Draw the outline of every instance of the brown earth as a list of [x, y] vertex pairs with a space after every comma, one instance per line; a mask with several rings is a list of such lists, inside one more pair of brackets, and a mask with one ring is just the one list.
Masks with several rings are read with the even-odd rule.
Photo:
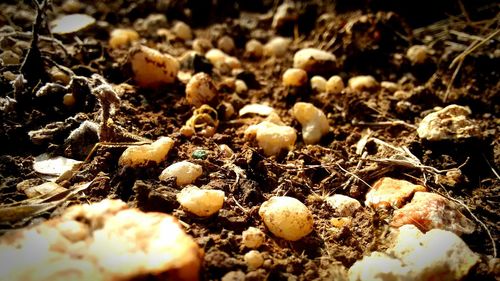
[[[274, 9], [280, 3], [268, 1], [133, 1], [116, 1], [107, 5], [84, 1], [53, 1], [52, 9], [45, 9], [35, 29], [40, 36], [37, 49], [30, 44], [35, 12], [33, 4], [11, 1], [0, 4], [0, 46], [3, 51], [17, 49], [18, 62], [0, 65], [1, 121], [0, 140], [0, 203], [7, 204], [27, 198], [15, 188], [20, 181], [40, 178], [32, 167], [35, 156], [46, 152], [87, 162], [60, 185], [67, 187], [96, 179], [85, 193], [80, 193], [52, 211], [11, 221], [0, 219], [2, 232], [40, 222], [57, 214], [68, 205], [99, 201], [105, 198], [119, 198], [143, 210], [171, 213], [189, 226], [188, 232], [206, 252], [202, 280], [218, 280], [231, 271], [235, 281], [244, 276], [250, 280], [340, 280], [348, 267], [367, 254], [387, 247], [388, 221], [392, 212], [376, 212], [366, 207], [355, 214], [350, 224], [335, 230], [330, 221], [333, 211], [323, 200], [326, 195], [337, 193], [349, 195], [363, 202], [369, 185], [384, 175], [409, 180], [463, 202], [483, 225], [472, 234], [462, 237], [473, 251], [481, 255], [481, 263], [474, 268], [466, 280], [494, 280], [500, 276], [493, 256], [494, 242], [499, 240], [498, 199], [500, 179], [496, 171], [500, 164], [499, 113], [499, 5], [493, 1], [412, 1], [403, 7], [395, 1], [307, 1], [298, 3], [298, 20], [276, 31], [270, 28]], [[244, 139], [243, 132], [248, 125], [257, 123], [261, 117], [220, 119], [216, 134], [211, 137], [195, 136], [188, 138], [178, 132], [193, 112], [185, 99], [184, 84], [178, 81], [154, 90], [135, 87], [127, 60], [127, 50], [114, 50], [108, 47], [108, 34], [113, 28], [135, 26], [146, 44], [178, 57], [191, 48], [190, 44], [174, 38], [166, 39], [151, 31], [158, 27], [170, 28], [175, 20], [183, 20], [192, 26], [197, 37], [205, 37], [215, 43], [221, 35], [230, 35], [237, 45], [234, 54], [240, 61], [245, 71], [236, 75], [251, 88], [246, 94], [235, 95], [233, 86], [223, 83], [226, 73], [214, 68], [211, 74], [218, 87], [220, 100], [232, 103], [236, 110], [251, 102], [267, 102], [278, 111], [284, 122], [301, 131], [300, 124], [291, 117], [289, 110], [296, 101], [312, 102], [327, 114], [332, 130], [316, 145], [306, 146], [299, 140], [292, 152], [266, 158], [256, 144]], [[154, 140], [161, 136], [172, 136], [177, 143], [164, 163], [136, 169], [118, 166], [117, 161], [130, 138], [114, 134], [114, 146], [100, 146], [92, 155], [88, 154], [99, 137], [91, 134], [74, 144], [65, 140], [84, 120], [98, 121], [100, 104], [83, 84], [77, 106], [68, 107], [61, 103], [64, 93], [55, 91], [43, 97], [34, 96], [38, 89], [54, 77], [47, 71], [53, 66], [70, 69], [69, 73], [86, 77], [98, 72], [109, 82], [120, 86], [121, 105], [112, 118], [115, 124], [131, 134]], [[293, 54], [299, 49], [310, 46], [333, 52], [338, 59], [338, 74], [346, 81], [352, 76], [365, 74], [375, 76], [376, 80], [397, 82], [408, 95], [396, 98], [391, 91], [379, 87], [376, 91], [357, 93], [347, 90], [342, 95], [330, 96], [316, 94], [309, 88], [289, 89], [281, 85], [281, 74], [292, 65]], [[246, 250], [241, 247], [241, 232], [250, 226], [265, 228], [257, 212], [261, 203], [271, 196], [287, 194], [306, 203], [314, 215], [315, 225], [313, 233], [297, 242], [287, 242], [269, 235], [262, 249], [266, 261], [261, 269], [249, 272], [242, 258]], [[222, 210], [214, 217], [198, 219], [180, 209], [175, 196], [179, 190], [174, 181], [159, 181], [158, 176], [163, 169], [173, 163], [185, 159], [203, 165], [204, 173], [194, 184], [210, 186], [225, 191], [227, 199]], [[419, 139], [415, 129], [421, 119], [435, 107], [456, 104], [469, 106], [482, 136], [467, 139], [432, 142]], [[420, 167], [379, 160], [394, 157], [395, 151], [383, 149], [371, 140], [366, 144], [364, 157], [356, 153], [356, 144], [370, 129], [372, 136], [398, 147], [406, 147], [425, 165], [441, 170], [460, 168], [461, 174], [456, 180]], [[46, 23], [62, 14], [68, 14], [68, 9], [89, 14], [100, 21], [92, 29], [69, 36], [50, 36]], [[254, 60], [245, 55], [244, 46], [251, 37], [264, 42], [278, 33], [294, 40], [285, 57]], [[434, 51], [422, 65], [412, 65], [405, 56], [408, 46], [424, 43]], [[166, 25], [143, 29], [137, 21], [154, 13], [166, 15]], [[481, 46], [466, 55], [455, 77], [451, 62], [474, 43]], [[219, 148], [219, 144], [226, 144], [235, 152], [233, 157], [225, 157]], [[43, 136], [35, 141], [29, 137], [28, 132], [43, 129]], [[202, 60], [193, 70], [207, 69], [207, 62]], [[26, 81], [15, 80], [22, 72]], [[76, 8], [67, 6], [73, 2], [81, 4]], [[219, 116], [223, 116], [223, 108], [219, 107]], [[480, 41], [492, 34], [496, 36]], [[463, 211], [471, 219], [471, 213]]]

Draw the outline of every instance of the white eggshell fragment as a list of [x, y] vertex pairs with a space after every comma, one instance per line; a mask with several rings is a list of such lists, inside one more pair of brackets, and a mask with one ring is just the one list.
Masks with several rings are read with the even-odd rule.
[[296, 241], [306, 236], [313, 230], [313, 219], [311, 211], [301, 202], [294, 198], [286, 196], [274, 196], [262, 204], [259, 210], [259, 213], [269, 231], [278, 237], [291, 241]]
[[67, 158], [61, 156], [51, 157], [47, 154], [42, 154], [36, 157], [33, 165], [33, 169], [37, 172], [41, 174], [56, 176], [59, 176], [66, 172], [71, 170], [76, 165], [83, 162], [76, 160]]

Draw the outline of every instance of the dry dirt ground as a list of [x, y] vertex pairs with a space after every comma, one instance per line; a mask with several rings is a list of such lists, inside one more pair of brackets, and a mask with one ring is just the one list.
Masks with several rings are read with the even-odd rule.
[[[297, 3], [297, 19], [277, 30], [270, 27], [278, 1], [177, 1], [121, 0], [105, 4], [92, 1], [54, 1], [51, 6], [40, 10], [37, 18], [35, 6], [29, 1], [8, 1], [0, 4], [0, 45], [3, 63], [0, 67], [0, 144], [0, 203], [7, 204], [27, 199], [15, 186], [25, 180], [44, 182], [32, 168], [35, 156], [45, 152], [87, 162], [60, 184], [66, 187], [93, 180], [89, 188], [47, 211], [10, 214], [15, 219], [0, 218], [2, 232], [40, 222], [58, 214], [69, 205], [99, 201], [105, 198], [118, 198], [145, 211], [158, 211], [173, 214], [189, 226], [188, 231], [205, 251], [202, 275], [203, 280], [216, 280], [232, 271], [241, 271], [251, 280], [304, 280], [341, 278], [344, 270], [370, 252], [387, 248], [387, 225], [392, 211], [380, 212], [365, 208], [355, 214], [351, 224], [335, 232], [330, 222], [332, 210], [322, 199], [334, 193], [346, 194], [363, 202], [370, 185], [385, 175], [425, 185], [432, 190], [461, 201], [469, 209], [462, 211], [478, 225], [474, 234], [461, 236], [472, 250], [481, 255], [481, 262], [473, 268], [466, 280], [494, 280], [500, 276], [490, 262], [499, 236], [498, 204], [500, 152], [499, 123], [499, 5], [493, 1], [411, 1], [402, 5], [394, 1], [306, 1]], [[180, 81], [154, 89], [139, 88], [134, 82], [128, 61], [128, 49], [113, 49], [108, 46], [109, 31], [119, 27], [133, 27], [139, 32], [142, 43], [178, 57], [192, 48], [191, 42], [156, 34], [158, 28], [171, 28], [176, 19], [184, 21], [192, 27], [196, 37], [205, 38], [215, 44], [222, 35], [232, 36], [236, 46], [233, 55], [239, 59], [244, 71], [234, 74], [214, 68], [203, 57], [181, 67], [188, 70], [209, 71], [217, 86], [220, 100], [231, 103], [237, 112], [244, 104], [266, 102], [277, 110], [284, 122], [297, 129], [300, 135], [293, 151], [266, 158], [255, 142], [243, 138], [245, 128], [260, 121], [261, 117], [224, 117], [224, 108], [219, 106], [219, 125], [214, 136], [185, 137], [178, 131], [194, 112], [185, 99], [185, 84]], [[250, 226], [265, 228], [257, 212], [261, 203], [271, 196], [287, 194], [305, 203], [314, 215], [315, 224], [313, 233], [297, 242], [287, 242], [270, 235], [262, 249], [266, 262], [260, 270], [249, 271], [242, 259], [241, 232]], [[338, 95], [317, 94], [308, 87], [293, 89], [282, 86], [281, 74], [292, 65], [293, 53], [305, 47], [315, 47], [332, 52], [337, 58], [337, 73], [346, 81], [356, 75], [372, 75], [378, 81], [394, 81], [406, 95], [396, 95], [384, 86], [370, 92], [355, 93], [347, 90]], [[44, 96], [34, 95], [46, 82], [56, 82], [53, 67], [63, 70], [67, 76], [101, 74], [108, 82], [119, 86], [121, 103], [112, 117], [113, 123], [128, 133], [112, 135], [114, 145], [90, 150], [99, 139], [92, 133], [76, 142], [67, 141], [67, 136], [85, 120], [99, 121], [101, 104], [88, 90], [88, 85], [76, 85], [77, 103], [70, 108], [61, 102], [65, 92], [55, 91]], [[206, 185], [226, 191], [227, 200], [218, 214], [202, 220], [183, 211], [175, 199], [179, 190], [174, 181], [159, 181], [158, 176], [167, 165], [186, 159], [202, 165], [205, 172], [194, 184]], [[468, 106], [481, 133], [478, 137], [432, 142], [419, 139], [415, 131], [421, 119], [436, 107], [457, 104]], [[171, 136], [177, 143], [164, 163], [136, 169], [118, 166], [117, 161], [127, 144], [133, 141], [129, 134], [153, 140], [161, 136]], [[301, 126], [288, 112], [296, 101], [311, 102], [327, 114], [331, 129], [318, 145], [305, 145], [301, 140]], [[264, 43], [277, 34], [293, 39], [285, 56], [254, 59], [245, 54], [245, 43], [252, 38]], [[98, 20], [92, 28], [69, 35], [51, 35], [48, 23], [62, 14], [85, 13]], [[365, 144], [365, 154], [356, 153], [357, 143], [369, 132], [370, 136], [400, 148], [407, 147], [422, 164], [380, 160], [395, 157], [396, 150], [382, 149], [372, 141]], [[424, 64], [414, 65], [405, 56], [408, 47], [418, 44], [429, 46], [430, 53]], [[226, 77], [236, 77], [246, 82], [249, 91], [237, 95]], [[444, 170], [458, 167], [461, 175], [450, 181], [445, 174], [421, 166]], [[227, 158], [218, 147], [227, 144], [235, 154]], [[163, 14], [167, 20], [148, 18], [152, 14]], [[32, 44], [33, 30], [39, 35]], [[39, 130], [35, 137], [27, 133]]]

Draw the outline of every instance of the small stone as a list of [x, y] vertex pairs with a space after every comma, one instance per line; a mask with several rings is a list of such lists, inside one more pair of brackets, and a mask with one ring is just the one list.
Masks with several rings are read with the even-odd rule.
[[55, 20], [51, 22], [51, 32], [55, 34], [66, 34], [75, 33], [82, 30], [87, 28], [95, 24], [96, 20], [92, 17], [88, 15], [84, 14], [70, 14], [72, 15], [67, 15]]
[[201, 189], [193, 185], [189, 185], [181, 190], [177, 195], [177, 200], [183, 208], [189, 212], [194, 214], [200, 217], [207, 217], [212, 215], [218, 212], [222, 207], [224, 203], [224, 192], [220, 190]]
[[307, 81], [308, 81], [307, 72], [302, 69], [298, 68], [290, 68], [285, 71], [282, 77], [282, 81], [284, 86], [291, 87], [301, 87], [305, 85], [306, 85]]
[[245, 138], [250, 138], [255, 137], [260, 147], [263, 149], [266, 156], [277, 155], [284, 149], [289, 150], [293, 149], [297, 137], [295, 129], [289, 126], [285, 125], [275, 113], [271, 113], [265, 120], [258, 124], [250, 126], [245, 130]]
[[245, 53], [251, 58], [255, 59], [259, 59], [262, 57], [264, 50], [263, 44], [259, 42], [259, 41], [255, 39], [252, 39], [248, 41], [245, 46]]
[[172, 28], [173, 33], [178, 37], [185, 41], [193, 39], [192, 38], [192, 32], [190, 26], [185, 23], [181, 21], [177, 21]]
[[421, 231], [426, 232], [432, 229], [437, 228], [454, 232], [458, 235], [464, 234], [470, 234], [474, 232], [475, 226], [473, 222], [462, 214], [455, 203], [448, 199], [438, 194], [427, 192], [416, 192], [412, 200], [402, 208], [395, 211], [390, 226], [399, 227], [408, 224], [413, 224], [418, 227]]
[[276, 12], [273, 17], [272, 26], [273, 28], [278, 30], [282, 29], [285, 25], [289, 25], [294, 22], [298, 19], [298, 14], [294, 4], [286, 1], [280, 5], [276, 10]]
[[217, 42], [217, 48], [221, 50], [227, 54], [231, 54], [234, 50], [235, 48], [235, 44], [232, 38], [226, 35], [219, 38], [219, 40]]
[[259, 248], [265, 241], [265, 235], [260, 229], [253, 227], [249, 227], [248, 229], [242, 232], [242, 243], [245, 247], [253, 249]]
[[421, 121], [417, 130], [418, 136], [422, 139], [433, 141], [479, 137], [481, 133], [477, 125], [467, 117], [471, 114], [470, 108], [453, 104], [435, 112], [431, 113], [424, 117], [422, 121]]
[[217, 96], [217, 89], [210, 76], [205, 73], [201, 72], [196, 74], [191, 78], [186, 86], [186, 98], [188, 103], [196, 107], [200, 107], [204, 104], [210, 104]]
[[108, 43], [111, 48], [120, 48], [129, 46], [132, 42], [137, 42], [140, 38], [139, 34], [135, 30], [127, 28], [117, 28], [112, 31], [110, 35], [110, 38]]
[[421, 185], [416, 185], [404, 180], [393, 179], [389, 177], [385, 177], [380, 179], [374, 184], [367, 194], [366, 197], [365, 205], [370, 207], [377, 208], [387, 208], [391, 207], [396, 208], [400, 208], [405, 202], [408, 198], [412, 196], [415, 192], [420, 191], [426, 191], [425, 187]]
[[302, 69], [309, 73], [320, 74], [327, 74], [333, 72], [336, 68], [336, 57], [331, 53], [317, 49], [313, 48], [306, 48], [302, 49], [295, 53], [293, 60], [293, 67]]
[[130, 166], [134, 167], [146, 165], [145, 164], [150, 161], [158, 164], [163, 161], [164, 161], [170, 150], [174, 144], [174, 140], [168, 137], [160, 137], [158, 140], [150, 144], [129, 147], [123, 152], [118, 161], [120, 166]]
[[208, 155], [206, 151], [201, 149], [198, 149], [194, 151], [193, 150], [192, 157], [195, 159], [201, 160], [205, 160], [206, 159]]
[[323, 136], [329, 132], [329, 125], [328, 120], [324, 112], [310, 103], [298, 102], [293, 106], [292, 110], [292, 114], [294, 118], [298, 120], [302, 127], [302, 134], [305, 144], [315, 144], [319, 142], [322, 136]]
[[343, 195], [339, 194], [335, 194], [331, 196], [329, 196], [326, 200], [326, 202], [333, 208], [334, 208], [339, 215], [345, 217], [352, 216], [358, 209], [362, 207], [360, 202], [357, 200], [348, 196]]
[[76, 104], [76, 100], [73, 94], [72, 93], [68, 93], [63, 96], [63, 104], [68, 107], [72, 107]]
[[241, 94], [246, 93], [248, 91], [248, 87], [246, 83], [242, 80], [238, 79], [236, 79], [235, 84], [235, 89], [236, 93]]
[[333, 75], [335, 76], [331, 76], [326, 83], [326, 92], [330, 94], [340, 94], [344, 88], [345, 88], [344, 83], [341, 77], [337, 75]]
[[134, 80], [141, 86], [154, 88], [164, 84], [169, 84], [174, 82], [177, 76], [178, 71], [180, 67], [178, 60], [170, 55], [161, 53], [154, 49], [144, 46], [138, 48], [134, 48], [130, 51], [130, 55], [133, 74], [134, 72]]
[[349, 88], [357, 92], [368, 91], [377, 88], [378, 84], [374, 77], [369, 75], [365, 75], [363, 76], [356, 76], [349, 79], [348, 84]]
[[300, 201], [294, 198], [286, 196], [274, 196], [262, 204], [259, 210], [259, 214], [263, 220], [267, 228], [276, 236], [290, 241], [296, 241], [308, 235], [313, 229], [313, 219], [312, 214], [308, 208]]
[[285, 55], [287, 53], [289, 45], [291, 44], [291, 39], [282, 37], [275, 37], [271, 39], [264, 45], [264, 55], [267, 56], [281, 57]]
[[262, 255], [259, 251], [255, 250], [251, 250], [244, 255], [244, 260], [250, 270], [254, 270], [259, 268], [260, 267], [261, 267], [264, 262], [264, 259]]
[[213, 46], [209, 39], [203, 38], [196, 38], [193, 42], [192, 46], [194, 51], [195, 51], [201, 54], [205, 54], [208, 51], [213, 48]]
[[382, 89], [384, 89], [391, 93], [393, 93], [399, 90], [400, 88], [398, 84], [393, 82], [387, 81], [382, 81], [380, 85]]
[[182, 161], [173, 164], [163, 170], [159, 177], [160, 180], [166, 180], [171, 177], [175, 177], [177, 185], [181, 186], [193, 183], [197, 178], [203, 174], [203, 170], [201, 165], [195, 164], [188, 161]]
[[425, 45], [412, 45], [407, 51], [406, 56], [411, 63], [414, 64], [420, 64], [424, 63], [427, 59], [430, 52], [428, 47]]
[[275, 112], [274, 108], [264, 104], [249, 104], [240, 109], [239, 114], [239, 116], [243, 116], [249, 114], [257, 114], [263, 116], [268, 116], [272, 113]]
[[322, 93], [326, 91], [326, 88], [327, 80], [321, 76], [313, 76], [310, 80], [311, 89], [316, 93]]

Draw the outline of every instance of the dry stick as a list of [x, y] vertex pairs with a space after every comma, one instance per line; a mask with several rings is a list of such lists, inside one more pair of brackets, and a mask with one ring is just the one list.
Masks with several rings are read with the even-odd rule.
[[490, 168], [493, 173], [497, 178], [498, 179], [500, 180], [500, 176], [493, 166], [490, 163], [484, 154], [484, 152], [482, 155], [487, 164]]
[[446, 102], [453, 83], [466, 57], [467, 56], [486, 43], [500, 33], [500, 29], [497, 29], [489, 34], [488, 36], [480, 41], [475, 41], [465, 50], [460, 54], [456, 56], [449, 66], [449, 69], [453, 68], [456, 64], [457, 66], [453, 74], [451, 79], [448, 84], [444, 99], [444, 102]]

